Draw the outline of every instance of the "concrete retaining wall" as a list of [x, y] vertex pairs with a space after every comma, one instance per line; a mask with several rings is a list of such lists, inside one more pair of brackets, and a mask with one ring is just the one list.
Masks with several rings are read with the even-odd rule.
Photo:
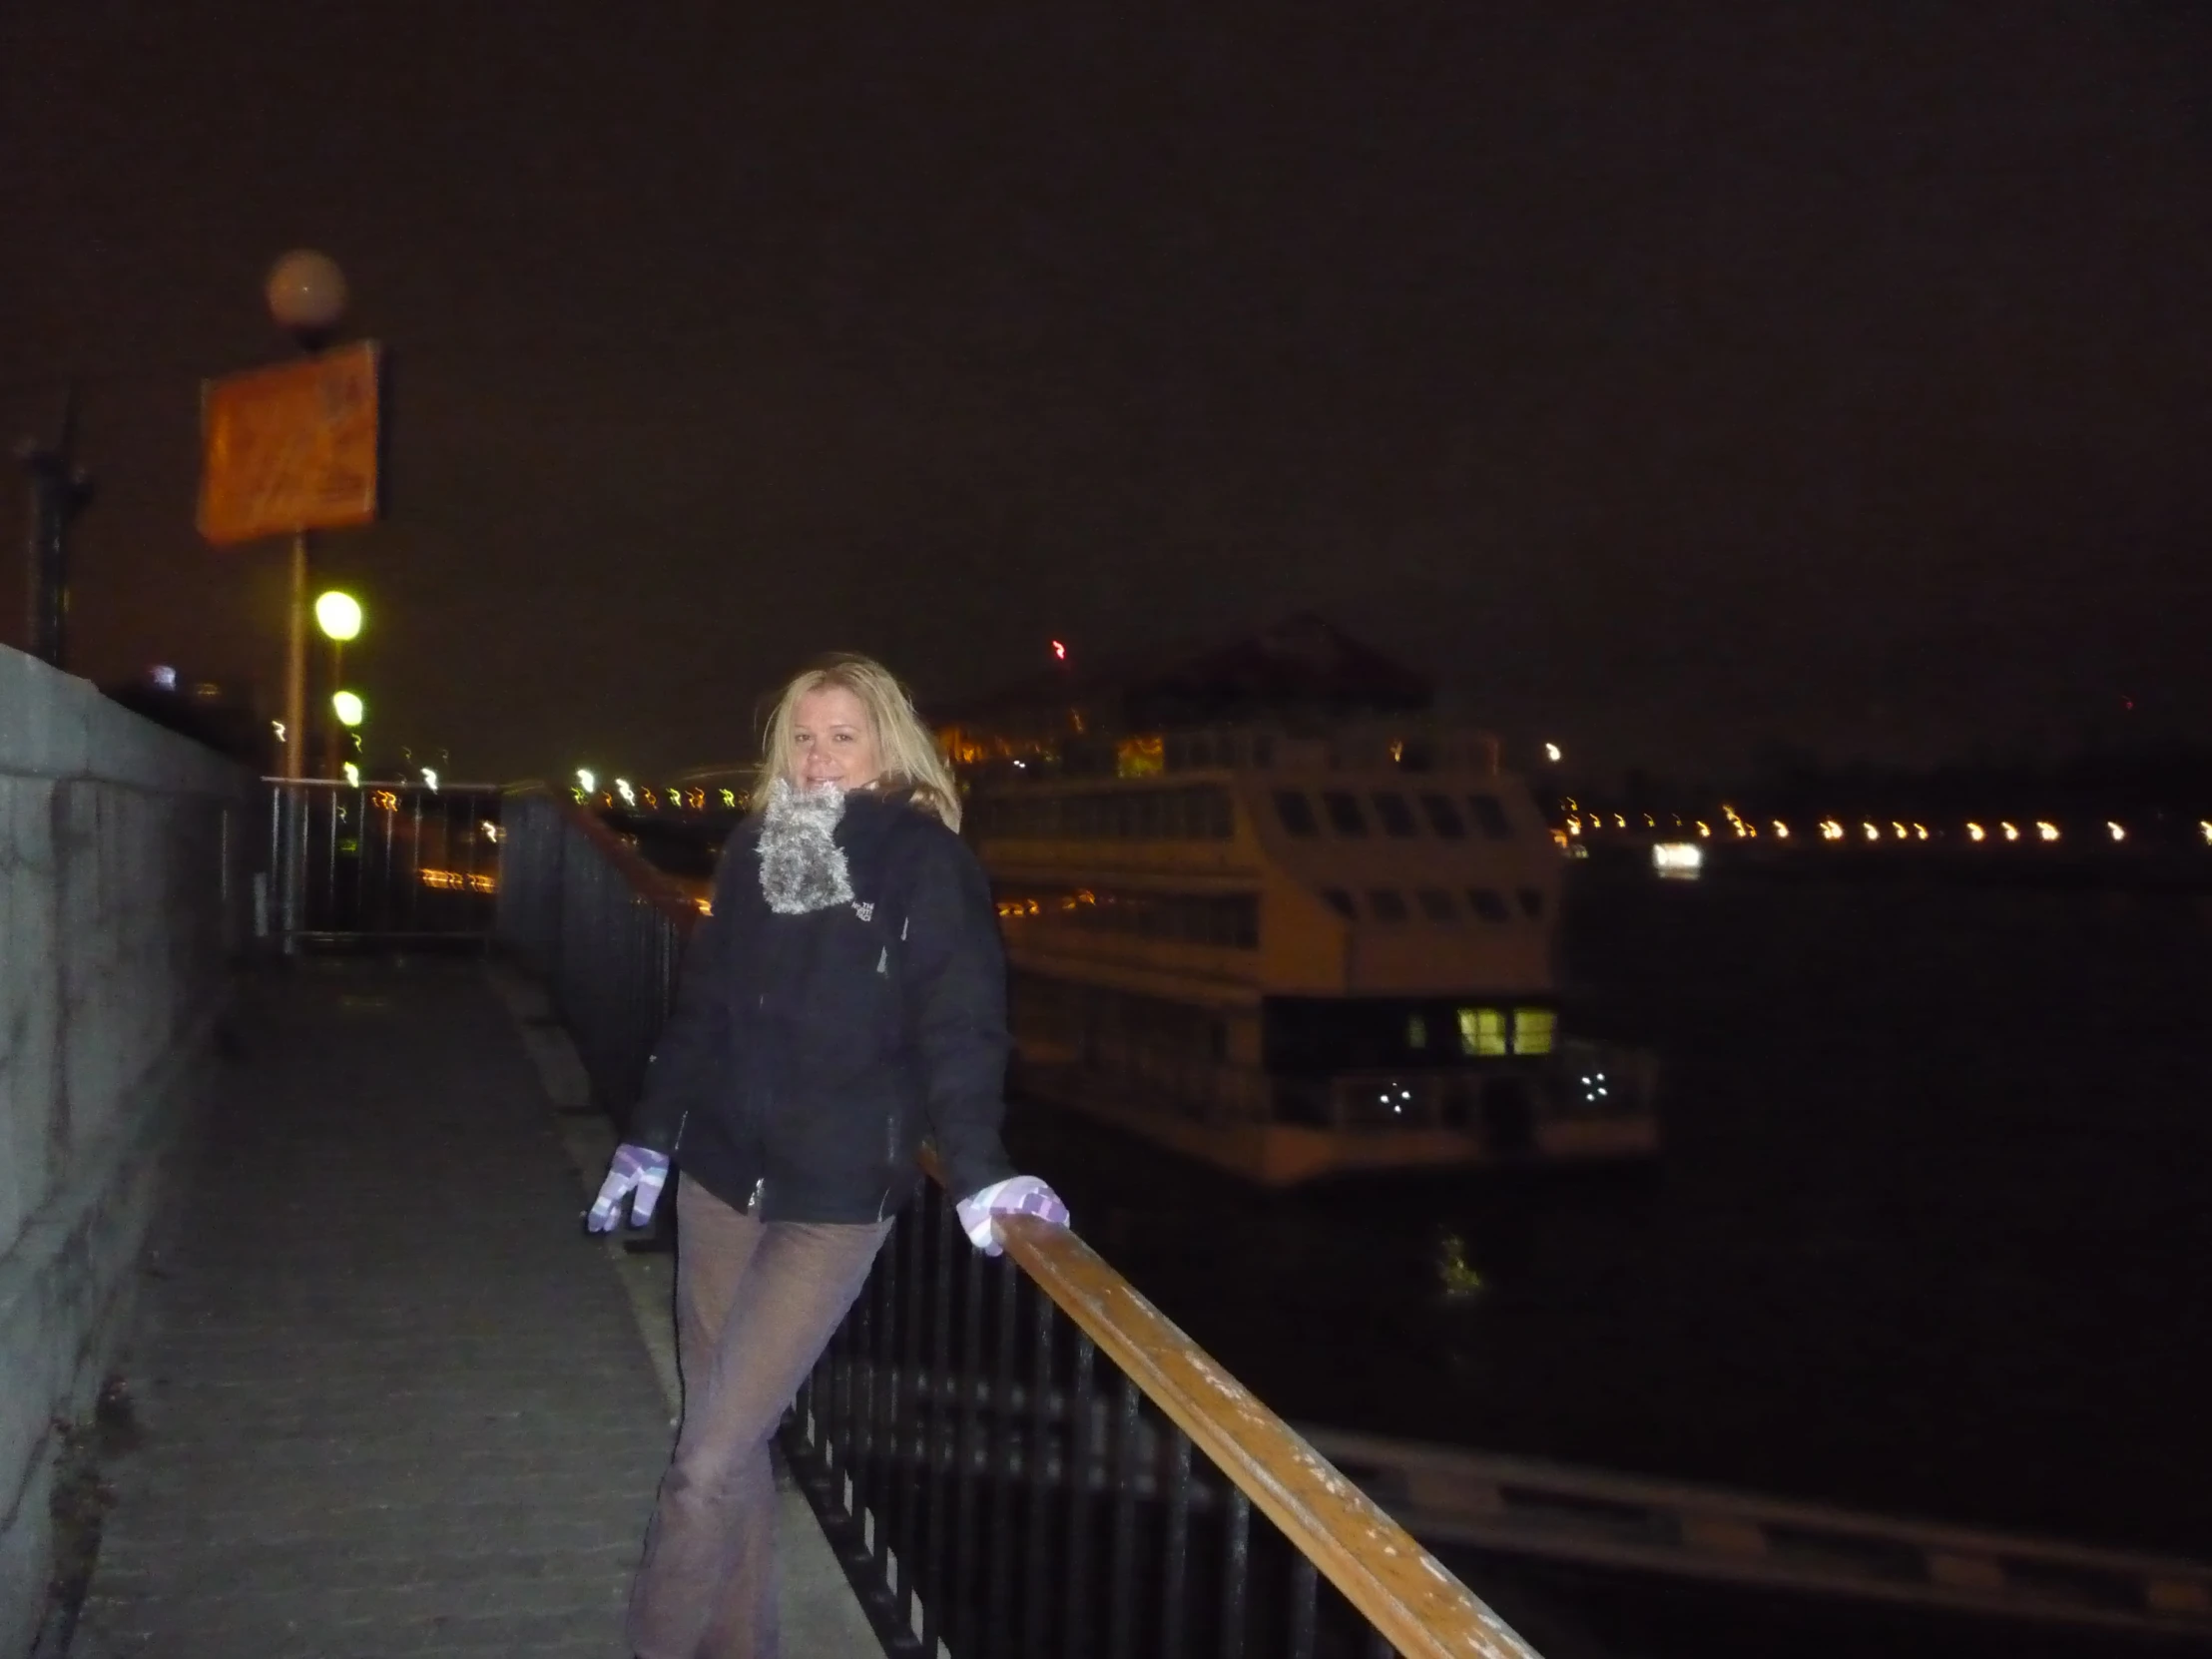
[[58, 1441], [53, 1424], [86, 1412], [127, 1329], [134, 1302], [139, 1252], [166, 1189], [179, 1127], [203, 1080], [213, 1026], [229, 999], [230, 963], [242, 944], [252, 780], [212, 752], [120, 709], [85, 683], [0, 647], [0, 1659], [27, 1651], [44, 1603], [52, 1546], [49, 1507]]

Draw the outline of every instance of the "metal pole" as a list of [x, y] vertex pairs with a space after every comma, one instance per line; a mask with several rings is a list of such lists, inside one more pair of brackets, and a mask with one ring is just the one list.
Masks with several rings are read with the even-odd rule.
[[33, 654], [56, 668], [66, 668], [66, 626], [69, 607], [67, 541], [70, 523], [92, 498], [91, 478], [75, 466], [73, 457], [77, 403], [73, 387], [65, 399], [60, 437], [51, 447], [33, 440], [19, 446], [17, 453], [29, 476], [30, 492], [27, 557], [28, 594], [26, 640]]
[[32, 655], [58, 668], [64, 666], [65, 648], [62, 632], [65, 612], [66, 552], [61, 530], [58, 495], [61, 476], [52, 452], [28, 443], [18, 451], [29, 478], [29, 512], [26, 549], [27, 593], [26, 640]]
[[327, 776], [335, 781], [343, 778], [347, 731], [337, 716], [333, 695], [342, 687], [342, 664], [343, 642], [331, 637], [328, 642], [328, 678], [322, 694], [317, 714], [318, 725], [326, 735]]
[[301, 784], [307, 773], [306, 687], [308, 608], [308, 537], [300, 530], [291, 541], [285, 704], [285, 739], [282, 771], [285, 808], [282, 824], [280, 902], [284, 952], [291, 955], [297, 948], [297, 936], [301, 926], [306, 845], [306, 813]]
[[282, 776], [293, 783], [307, 776], [306, 753], [308, 742], [306, 708], [308, 601], [308, 540], [305, 531], [296, 532], [290, 546], [289, 585], [290, 590], [285, 702], [285, 750]]

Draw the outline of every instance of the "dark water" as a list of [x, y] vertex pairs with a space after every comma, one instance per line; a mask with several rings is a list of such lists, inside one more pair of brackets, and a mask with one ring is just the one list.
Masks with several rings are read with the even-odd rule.
[[[1286, 1416], [1914, 1515], [2212, 1556], [2212, 907], [2190, 895], [1716, 877], [1690, 884], [1580, 870], [1570, 913], [1570, 964], [1593, 1024], [1664, 1054], [1666, 1153], [1654, 1168], [1554, 1178], [1452, 1177], [1360, 1182], [1290, 1197], [1266, 1197], [1080, 1121], [1017, 1106], [1008, 1140], [1069, 1196], [1086, 1237]], [[1605, 1653], [2074, 1653], [2151, 1651], [2119, 1638], [2059, 1640], [1997, 1626], [1516, 1569], [1470, 1560], [1465, 1570], [1504, 1597], [1534, 1591], [1528, 1621], [1571, 1607], [1552, 1659], [1566, 1659], [1580, 1619]], [[1452, 1240], [1482, 1288], [1447, 1297], [1440, 1268]]]

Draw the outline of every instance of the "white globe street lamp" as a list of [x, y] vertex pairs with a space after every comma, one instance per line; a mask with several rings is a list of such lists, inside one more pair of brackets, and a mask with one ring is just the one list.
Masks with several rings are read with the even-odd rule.
[[272, 318], [304, 349], [314, 349], [327, 341], [345, 311], [348, 297], [346, 278], [335, 261], [318, 251], [301, 249], [285, 253], [272, 267], [264, 289]]
[[358, 601], [351, 595], [338, 590], [329, 590], [319, 596], [314, 603], [314, 614], [318, 628], [331, 641], [339, 643], [349, 642], [358, 636], [363, 622], [363, 610]]

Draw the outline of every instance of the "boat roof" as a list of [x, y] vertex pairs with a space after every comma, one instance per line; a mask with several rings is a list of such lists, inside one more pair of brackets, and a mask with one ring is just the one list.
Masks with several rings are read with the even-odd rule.
[[1253, 634], [1194, 649], [1188, 647], [1124, 658], [1088, 669], [1055, 668], [970, 700], [933, 711], [933, 725], [979, 735], [1036, 736], [1078, 730], [1100, 736], [1301, 717], [1340, 719], [1419, 713], [1432, 707], [1434, 687], [1427, 677], [1395, 661], [1312, 613], [1297, 613]]

